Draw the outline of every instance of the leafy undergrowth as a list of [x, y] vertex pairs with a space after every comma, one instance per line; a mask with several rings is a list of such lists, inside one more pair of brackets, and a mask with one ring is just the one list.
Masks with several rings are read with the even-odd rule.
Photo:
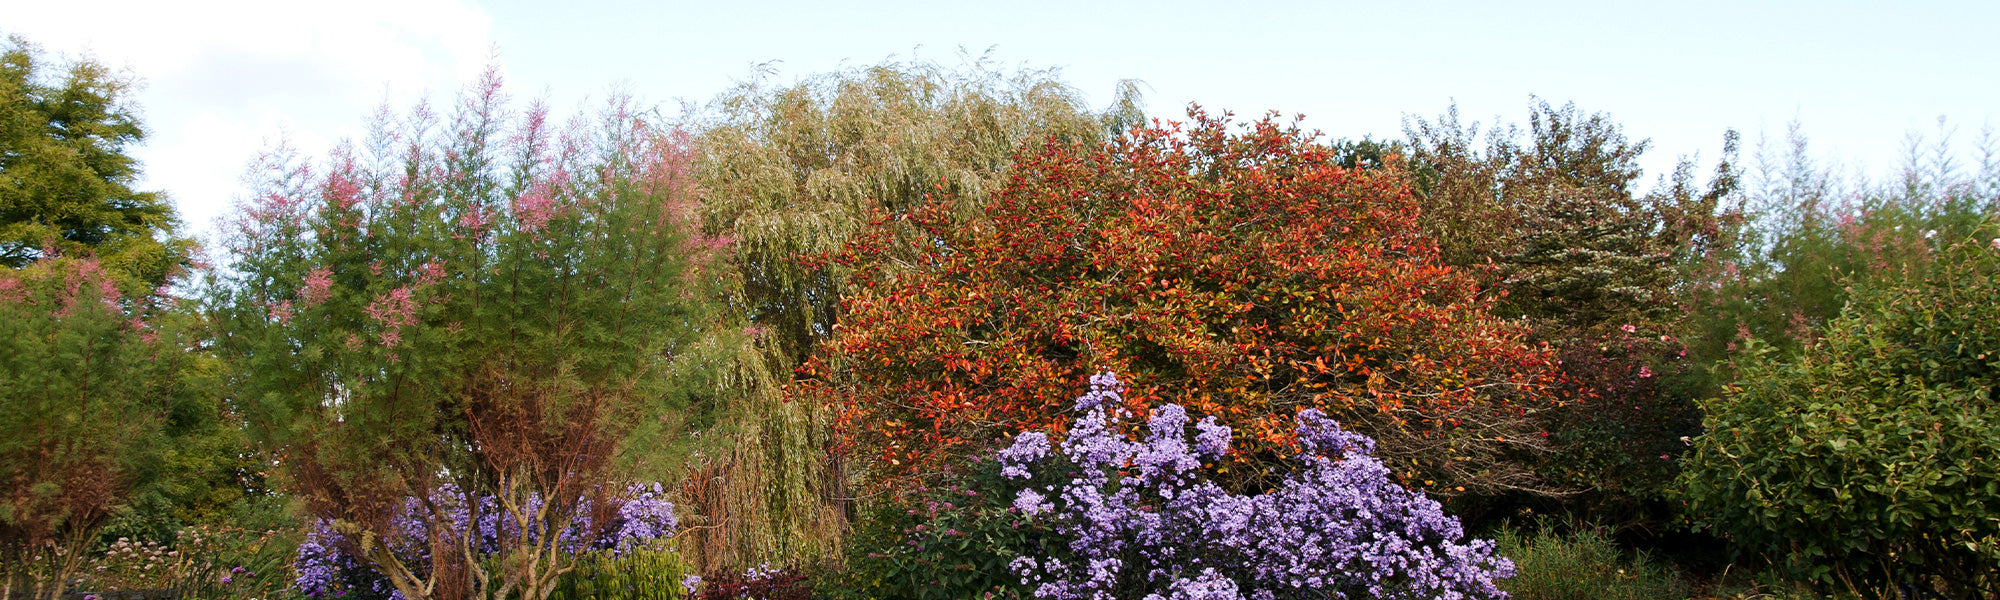
[[1671, 567], [1655, 561], [1644, 553], [1629, 555], [1616, 545], [1605, 530], [1593, 527], [1576, 527], [1566, 534], [1544, 524], [1530, 531], [1506, 527], [1497, 537], [1500, 554], [1513, 560], [1516, 568], [1515, 576], [1500, 583], [1516, 600], [1681, 600], [1692, 597], [1692, 586]]

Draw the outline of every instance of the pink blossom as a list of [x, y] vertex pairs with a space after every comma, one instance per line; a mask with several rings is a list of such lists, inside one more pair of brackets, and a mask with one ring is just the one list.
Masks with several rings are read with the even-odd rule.
[[443, 279], [446, 273], [442, 261], [436, 259], [432, 259], [423, 264], [417, 276], [417, 285], [422, 286], [427, 286], [432, 285]]
[[285, 300], [269, 305], [268, 310], [269, 318], [281, 324], [288, 323], [293, 314], [292, 304], [289, 300]]
[[404, 285], [378, 297], [365, 309], [368, 315], [382, 325], [383, 331], [381, 338], [384, 345], [388, 347], [395, 347], [401, 342], [401, 327], [414, 325], [416, 321], [415, 314], [418, 305], [414, 298], [410, 287]]
[[1637, 375], [1641, 378], [1649, 378], [1653, 376], [1653, 374], [1647, 366], [1641, 366]]
[[332, 284], [330, 269], [322, 267], [310, 271], [305, 280], [306, 287], [303, 300], [305, 308], [310, 308], [323, 302], [330, 297], [330, 288]]
[[19, 279], [10, 277], [5, 278], [0, 278], [0, 301], [16, 302], [25, 300], [27, 297], [27, 291]]
[[1636, 327], [1630, 324], [1626, 324], [1621, 326], [1620, 328], [1623, 332], [1628, 333], [1632, 333], [1636, 332]]
[[333, 158], [336, 165], [328, 175], [323, 185], [325, 197], [339, 211], [348, 211], [359, 203], [361, 194], [360, 181], [356, 174], [357, 168], [350, 147], [344, 144], [333, 151]]

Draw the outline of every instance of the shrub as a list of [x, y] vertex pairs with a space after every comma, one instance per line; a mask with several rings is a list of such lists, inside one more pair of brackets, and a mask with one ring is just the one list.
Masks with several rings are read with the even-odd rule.
[[919, 487], [868, 505], [846, 542], [845, 569], [824, 573], [820, 587], [829, 597], [847, 600], [896, 598], [918, 600], [954, 600], [979, 597], [1016, 598], [1033, 594], [1009, 569], [1009, 561], [1026, 554], [1046, 554], [1046, 548], [1059, 543], [1046, 529], [1024, 521], [1011, 505], [1022, 484], [1002, 476], [1000, 462], [990, 456], [975, 462], [969, 471], [951, 473], [939, 487]]
[[62, 257], [36, 261], [20, 269], [0, 269], [0, 589], [35, 598], [55, 598], [69, 585], [102, 527], [128, 505], [135, 491], [160, 486], [162, 466], [172, 456], [172, 427], [184, 413], [199, 413], [211, 397], [186, 345], [192, 343], [164, 297], [133, 298], [120, 292], [118, 275], [91, 258]]
[[690, 574], [679, 553], [656, 548], [642, 547], [623, 551], [603, 550], [591, 552], [578, 557], [575, 570], [561, 577], [547, 600], [677, 600], [688, 597], [686, 581]]
[[[211, 292], [216, 323], [227, 331], [213, 347], [229, 361], [233, 397], [258, 445], [274, 453], [285, 481], [315, 517], [331, 519], [355, 552], [411, 599], [468, 594], [543, 594], [569, 566], [555, 536], [589, 505], [602, 509], [624, 475], [620, 464], [688, 407], [676, 393], [675, 378], [710, 367], [682, 357], [697, 350], [721, 304], [714, 260], [725, 243], [697, 236], [689, 136], [650, 129], [630, 98], [614, 97], [598, 117], [556, 126], [543, 105], [512, 114], [497, 71], [483, 77], [445, 118], [421, 105], [398, 121], [385, 110], [365, 145], [338, 147], [323, 164], [275, 151], [253, 174], [258, 189], [225, 233], [228, 261], [216, 271]], [[420, 569], [399, 561], [397, 517], [416, 499], [432, 534], [498, 513], [518, 528], [542, 533], [502, 538], [493, 567], [465, 561], [490, 531], [427, 542], [460, 546], [428, 554], [438, 563]], [[469, 496], [496, 500], [450, 505], [424, 501], [448, 484]], [[455, 509], [487, 513], [466, 520]]]
[[1518, 600], [1679, 600], [1689, 597], [1690, 587], [1668, 567], [1653, 561], [1643, 553], [1628, 558], [1601, 527], [1580, 527], [1564, 535], [1545, 525], [1528, 533], [1512, 528], [1503, 529], [1496, 538], [1499, 550], [1515, 563], [1515, 576], [1501, 583], [1501, 587]]
[[701, 578], [696, 582], [699, 586], [696, 596], [699, 600], [808, 600], [815, 597], [811, 578], [801, 573], [787, 571], [766, 563], [740, 573], [724, 572]]
[[1194, 424], [1195, 438], [1190, 446], [1186, 411], [1174, 404], [1153, 409], [1142, 439], [1126, 433], [1119, 380], [1107, 373], [1093, 378], [1090, 392], [1077, 399], [1078, 417], [1060, 444], [1040, 432], [1023, 433], [999, 455], [1003, 475], [1028, 482], [1014, 497], [1013, 507], [1032, 524], [1048, 529], [1061, 542], [1045, 555], [1016, 557], [1009, 567], [1040, 598], [1436, 598], [1505, 598], [1494, 580], [1512, 575], [1513, 564], [1495, 555], [1491, 540], [1464, 541], [1458, 520], [1443, 513], [1439, 504], [1392, 481], [1388, 469], [1371, 455], [1374, 441], [1346, 430], [1317, 410], [1304, 410], [1297, 415], [1298, 467], [1266, 494], [1232, 495], [1202, 475], [1203, 465], [1221, 459], [1233, 434], [1212, 416]]
[[1937, 258], [1911, 275], [1856, 289], [1850, 303], [1811, 352], [1787, 362], [1773, 361], [1769, 347], [1753, 343], [1738, 364], [1742, 379], [1706, 404], [1708, 433], [1700, 438], [1683, 480], [1692, 516], [1750, 548], [1778, 557], [1794, 575], [1832, 588], [1879, 589], [1890, 586], [1964, 598], [2000, 588], [2000, 488], [1994, 473], [2000, 473], [2000, 404], [1992, 391], [2000, 376], [2000, 242], [1987, 240], [1995, 230], [1989, 222], [1977, 239], [1936, 248]]
[[1433, 243], [1420, 230], [1407, 180], [1394, 169], [1342, 169], [1339, 153], [1300, 128], [1268, 119], [1242, 125], [1195, 110], [1188, 124], [1158, 125], [1102, 146], [1052, 145], [1015, 163], [1013, 179], [972, 220], [929, 209], [881, 223], [839, 259], [855, 266], [842, 327], [808, 367], [802, 394], [843, 404], [842, 431], [876, 460], [873, 474], [920, 474], [979, 450], [984, 441], [1005, 431], [1055, 428], [1089, 373], [1112, 369], [1146, 387], [1152, 404], [1172, 403], [1234, 419], [1243, 432], [1231, 486], [1263, 486], [1265, 460], [1281, 460], [1296, 410], [1316, 407], [1382, 442], [1381, 456], [1401, 476], [1439, 491], [1542, 489], [1523, 458], [1547, 449], [1529, 414], [1544, 406], [1553, 353], [1522, 341], [1526, 328], [1490, 315], [1492, 301], [1469, 276], [1439, 263]]

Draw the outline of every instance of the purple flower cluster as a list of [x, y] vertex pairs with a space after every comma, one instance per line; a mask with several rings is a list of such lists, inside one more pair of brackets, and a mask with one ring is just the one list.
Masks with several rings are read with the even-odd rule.
[[1167, 405], [1153, 410], [1141, 440], [1123, 434], [1119, 380], [1105, 373], [1093, 378], [1091, 392], [1078, 399], [1079, 416], [1056, 457], [1045, 433], [1025, 433], [999, 455], [1004, 477], [1030, 479], [1013, 504], [1016, 510], [1049, 526], [1068, 545], [1066, 554], [1017, 557], [1009, 566], [1038, 597], [1052, 600], [1130, 598], [1153, 600], [1270, 600], [1294, 598], [1506, 598], [1493, 581], [1513, 575], [1512, 562], [1494, 555], [1491, 540], [1462, 541], [1460, 524], [1436, 502], [1392, 482], [1389, 469], [1371, 455], [1374, 441], [1346, 430], [1317, 410], [1302, 411], [1297, 417], [1301, 467], [1269, 493], [1247, 496], [1229, 493], [1199, 474], [1203, 464], [1223, 458], [1232, 433], [1211, 416], [1196, 423], [1193, 444], [1188, 441], [1189, 418], [1181, 406]]
[[[571, 554], [601, 550], [622, 552], [654, 540], [670, 537], [679, 529], [674, 507], [659, 484], [628, 487], [611, 523], [598, 524], [594, 534], [587, 520], [592, 511], [585, 505], [575, 512], [577, 516], [556, 534], [560, 548]], [[323, 519], [317, 520], [296, 553], [297, 590], [310, 598], [403, 599], [386, 577], [374, 571], [365, 561], [349, 553], [345, 537], [334, 529], [331, 522]], [[466, 535], [469, 530], [478, 537], [474, 547], [487, 556], [499, 553], [502, 539], [513, 537], [513, 528], [493, 496], [478, 497], [477, 527], [468, 527], [472, 499], [448, 484], [433, 493], [433, 501], [448, 507], [454, 537]], [[413, 498], [406, 501], [404, 510], [390, 521], [395, 531], [385, 537], [393, 554], [419, 571], [428, 569], [430, 548], [427, 522], [420, 503]]]

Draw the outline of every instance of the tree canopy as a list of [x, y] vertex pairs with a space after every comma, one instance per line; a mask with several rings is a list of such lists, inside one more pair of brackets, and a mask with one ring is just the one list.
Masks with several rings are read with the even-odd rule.
[[[650, 129], [628, 99], [616, 98], [599, 114], [554, 124], [540, 104], [511, 114], [498, 75], [490, 71], [442, 117], [421, 104], [396, 122], [383, 118], [360, 147], [342, 147], [317, 164], [280, 151], [266, 158], [258, 172], [262, 186], [235, 221], [214, 293], [216, 314], [231, 332], [219, 346], [234, 363], [234, 390], [258, 439], [277, 455], [305, 506], [355, 545], [342, 550], [371, 562], [407, 598], [542, 597], [575, 559], [561, 550], [561, 533], [582, 515], [598, 526], [623, 488], [617, 462], [632, 438], [661, 430], [676, 410], [666, 384], [712, 319], [719, 241], [699, 237], [687, 135]], [[406, 561], [388, 547], [401, 534], [391, 521], [412, 502], [433, 546], [424, 563]], [[493, 550], [474, 543], [497, 532], [503, 541]]]
[[[933, 210], [884, 220], [840, 258], [855, 269], [841, 330], [810, 367], [816, 379], [803, 389], [845, 405], [844, 430], [879, 455], [878, 475], [924, 470], [1011, 429], [1048, 427], [1066, 412], [1079, 380], [1109, 369], [1157, 395], [1143, 400], [1237, 420], [1245, 443], [1238, 459], [1274, 453], [1291, 435], [1287, 419], [1300, 408], [1317, 408], [1381, 441], [1385, 461], [1413, 484], [1449, 493], [1473, 489], [1538, 489], [1517, 458], [1540, 451], [1543, 437], [1526, 416], [1541, 405], [1553, 356], [1523, 341], [1529, 330], [1496, 318], [1472, 278], [1438, 262], [1435, 248], [1418, 227], [1408, 181], [1398, 170], [1340, 168], [1332, 151], [1305, 132], [1265, 118], [1235, 133], [1229, 120], [1196, 111], [1188, 124], [1135, 131], [1108, 145], [1052, 144], [1022, 159], [980, 217], [961, 221]], [[900, 236], [918, 236], [925, 244], [891, 243]], [[950, 206], [950, 191], [940, 191], [934, 206]]]
[[0, 54], [0, 265], [17, 268], [49, 255], [87, 253], [143, 291], [161, 284], [188, 261], [195, 243], [175, 235], [179, 224], [170, 202], [158, 193], [133, 190], [141, 165], [127, 153], [128, 147], [143, 140], [146, 133], [130, 100], [134, 80], [90, 59], [53, 66], [37, 47], [15, 36]]

